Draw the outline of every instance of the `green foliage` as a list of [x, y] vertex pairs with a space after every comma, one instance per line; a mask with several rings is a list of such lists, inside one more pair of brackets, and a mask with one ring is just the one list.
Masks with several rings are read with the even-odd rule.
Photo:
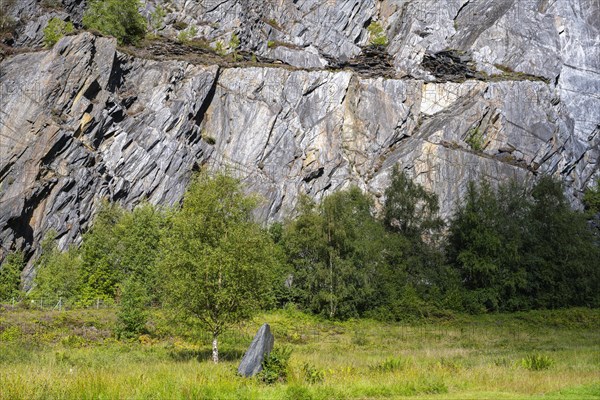
[[24, 255], [22, 251], [10, 252], [6, 257], [0, 268], [0, 300], [7, 300], [20, 297], [21, 293], [19, 289], [20, 281], [20, 274], [24, 266]]
[[390, 184], [385, 192], [384, 217], [384, 223], [391, 230], [400, 233], [406, 237], [412, 239], [423, 239], [434, 238], [438, 236], [444, 224], [438, 214], [439, 210], [438, 197], [433, 193], [428, 192], [425, 188], [411, 180], [405, 173], [395, 166], [392, 172]]
[[472, 129], [467, 133], [467, 137], [465, 141], [468, 143], [472, 150], [477, 151], [482, 151], [484, 147], [484, 132], [477, 128]]
[[238, 35], [234, 33], [235, 34], [232, 34], [229, 44], [229, 48], [233, 51], [236, 51], [239, 47], [241, 43]]
[[51, 47], [61, 39], [64, 35], [72, 33], [74, 30], [74, 25], [70, 22], [66, 22], [60, 19], [55, 17], [50, 20], [47, 25], [44, 29], [44, 43], [47, 47]]
[[[156, 262], [160, 252], [160, 241], [166, 225], [165, 214], [153, 205], [146, 203], [142, 203], [131, 212], [124, 212], [117, 223], [112, 229], [112, 233], [118, 242], [113, 250], [117, 255], [117, 268], [122, 271], [123, 275], [138, 281], [148, 290], [152, 290], [158, 286], [158, 273], [156, 267]], [[156, 294], [152, 299], [157, 300]]]
[[223, 42], [222, 41], [218, 41], [215, 45], [215, 52], [219, 55], [223, 56], [226, 54]]
[[22, 332], [20, 328], [17, 326], [11, 326], [4, 329], [4, 330], [0, 332], [0, 342], [15, 342], [19, 340], [22, 336]]
[[591, 214], [595, 214], [600, 213], [600, 178], [598, 178], [596, 182], [595, 188], [588, 188], [585, 192], [583, 199], [583, 201], [586, 210], [590, 212]]
[[301, 199], [299, 218], [287, 224], [283, 237], [283, 243], [289, 262], [293, 267], [292, 281], [290, 287], [291, 297], [305, 308], [332, 318], [345, 318], [357, 316], [367, 308], [375, 290], [374, 281], [379, 263], [383, 262], [386, 234], [384, 228], [372, 215], [372, 199], [356, 188], [334, 194], [325, 199], [320, 208], [306, 198]]
[[385, 192], [385, 201], [383, 209], [383, 222], [388, 231], [393, 234], [393, 245], [388, 246], [388, 269], [382, 290], [387, 298], [394, 300], [385, 307], [397, 318], [422, 315], [426, 312], [421, 299], [427, 299], [431, 303], [441, 301], [458, 282], [452, 271], [445, 265], [441, 242], [444, 223], [439, 216], [439, 206], [437, 196], [411, 180], [407, 175], [396, 166], [392, 171], [390, 184]]
[[171, 225], [162, 243], [163, 254], [161, 265], [166, 303], [183, 314], [194, 318], [216, 338], [226, 326], [245, 319], [270, 300], [273, 274], [277, 266], [277, 251], [269, 235], [253, 221], [252, 212], [258, 201], [244, 194], [238, 181], [226, 175], [209, 176], [202, 173], [194, 178], [184, 198], [183, 206], [171, 218]]
[[193, 26], [181, 31], [178, 35], [178, 41], [182, 43], [187, 44], [197, 35], [197, 28], [194, 26]]
[[125, 279], [124, 271], [120, 268], [119, 259], [116, 249], [119, 245], [119, 239], [114, 233], [114, 227], [122, 217], [125, 212], [116, 204], [103, 203], [90, 230], [83, 237], [83, 243], [81, 247], [83, 288], [81, 293], [83, 302], [92, 302], [97, 298], [114, 299], [118, 283]]
[[160, 5], [158, 5], [150, 15], [150, 20], [151, 26], [154, 32], [155, 33], [164, 28], [164, 20], [167, 14], [166, 10]]
[[81, 258], [77, 248], [72, 248], [65, 252], [61, 252], [58, 248], [56, 241], [56, 233], [52, 231], [45, 236], [41, 246], [41, 255], [36, 264], [37, 273], [34, 281], [35, 285], [33, 293], [36, 297], [56, 299], [61, 298], [65, 301], [70, 301], [74, 300], [79, 296], [81, 289]]
[[143, 39], [146, 33], [146, 20], [140, 13], [141, 4], [140, 0], [89, 0], [87, 8], [83, 17], [83, 25], [88, 29], [92, 29], [97, 30], [102, 33], [117, 38], [120, 44], [134, 44]]
[[164, 220], [162, 214], [150, 205], [143, 205], [130, 212], [126, 212], [115, 205], [104, 204], [98, 214], [93, 226], [84, 236], [83, 244], [80, 249], [72, 248], [65, 252], [59, 251], [55, 239], [55, 232], [49, 232], [42, 244], [42, 253], [36, 264], [37, 274], [35, 280], [35, 294], [42, 297], [61, 297], [65, 300], [75, 300], [81, 304], [92, 304], [96, 299], [111, 300], [115, 298], [118, 286], [125, 278], [138, 281], [144, 287], [150, 289], [156, 287], [157, 279], [155, 267], [155, 259], [158, 253], [158, 245]]
[[406, 360], [399, 358], [387, 358], [387, 359], [378, 364], [373, 367], [373, 369], [382, 372], [394, 372], [403, 369], [406, 365]]
[[231, 37], [229, 44], [229, 49], [232, 51], [234, 60], [237, 60], [239, 56], [237, 51], [239, 48], [241, 43], [238, 35], [234, 33]]
[[588, 225], [584, 214], [573, 210], [565, 196], [562, 184], [551, 177], [542, 177], [531, 190], [532, 204], [529, 221], [530, 231], [524, 257], [526, 266], [530, 279], [528, 294], [533, 300], [533, 308], [555, 308], [569, 306], [600, 306], [600, 249]]
[[124, 339], [136, 338], [145, 331], [145, 327], [147, 319], [147, 313], [146, 308], [148, 301], [148, 295], [145, 288], [139, 280], [129, 278], [122, 286], [121, 300], [117, 314], [117, 323], [115, 331], [117, 338]]
[[464, 298], [464, 307], [470, 311], [487, 310], [518, 310], [544, 307], [553, 308], [571, 305], [598, 305], [599, 299], [595, 289], [600, 281], [598, 270], [600, 257], [583, 215], [572, 210], [565, 198], [561, 184], [549, 177], [542, 177], [531, 190], [513, 182], [494, 190], [488, 185], [469, 185], [464, 202], [458, 209], [451, 223], [448, 241], [448, 259], [459, 274], [464, 286], [468, 291]]
[[292, 348], [283, 346], [285, 347], [275, 347], [263, 360], [261, 372], [258, 374], [258, 378], [263, 382], [270, 385], [277, 383], [286, 383], [289, 370], [289, 360], [292, 352]]
[[323, 383], [325, 376], [325, 372], [321, 369], [320, 369], [309, 363], [304, 363], [302, 367], [302, 371], [305, 381], [310, 384], [314, 384]]
[[529, 354], [521, 360], [521, 364], [523, 368], [533, 371], [537, 371], [546, 370], [550, 368], [554, 364], [554, 360], [547, 355], [537, 354]]
[[[42, 397], [71, 399], [156, 398], [179, 399], [189, 398], [208, 399], [353, 399], [432, 398], [431, 393], [451, 393], [434, 398], [499, 398], [538, 399], [541, 392], [551, 398], [588, 399], [598, 393], [598, 322], [600, 310], [585, 308], [469, 316], [463, 315], [451, 320], [430, 319], [424, 324], [392, 324], [363, 319], [344, 322], [329, 322], [307, 314], [278, 311], [261, 314], [260, 318], [240, 324], [238, 328], [254, 332], [263, 321], [271, 321], [279, 345], [286, 341], [279, 326], [308, 333], [305, 342], [289, 345], [293, 350], [287, 384], [264, 385], [258, 380], [235, 376], [235, 368], [248, 341], [231, 349], [237, 359], [217, 366], [195, 360], [210, 349], [195, 335], [181, 337], [173, 325], [168, 326], [161, 336], [140, 337], [140, 341], [122, 342], [110, 338], [115, 309], [85, 310], [74, 309], [60, 312], [4, 308], [0, 317], [0, 356], [2, 397], [9, 399], [25, 399]], [[550, 369], [532, 373], [521, 367], [521, 359], [531, 353], [547, 354], [557, 362]], [[313, 385], [306, 380], [303, 371], [304, 362], [325, 369], [325, 383]], [[368, 347], [356, 349], [350, 340], [356, 330], [362, 330], [371, 341]], [[408, 361], [402, 367], [380, 370], [370, 366], [383, 365], [388, 356]], [[164, 310], [154, 309], [150, 313], [154, 323], [164, 317]], [[174, 358], [172, 354], [175, 349], [188, 352], [186, 357]]]
[[444, 262], [444, 256], [440, 245], [441, 231], [444, 225], [438, 214], [438, 197], [411, 181], [396, 168], [393, 172], [390, 186], [387, 190], [382, 221], [373, 216], [373, 200], [356, 188], [336, 193], [324, 199], [320, 207], [303, 197], [299, 205], [299, 216], [286, 224], [281, 241], [292, 269], [288, 283], [289, 299], [304, 308], [331, 318], [347, 318], [365, 315], [379, 319], [396, 320], [426, 316], [447, 305], [446, 299], [460, 287], [457, 275]]
[[367, 28], [370, 36], [370, 44], [376, 46], [387, 46], [389, 42], [384, 30], [380, 23], [376, 22], [372, 22]]
[[131, 212], [127, 212], [116, 205], [104, 203], [97, 215], [92, 227], [83, 237], [83, 243], [81, 247], [83, 288], [81, 292], [82, 302], [91, 302], [97, 298], [114, 299], [117, 291], [118, 284], [128, 278], [139, 280], [142, 285], [150, 290], [156, 288], [158, 277], [156, 267], [156, 259], [159, 253], [159, 245], [165, 221], [163, 214], [154, 207], [148, 204], [142, 204]]

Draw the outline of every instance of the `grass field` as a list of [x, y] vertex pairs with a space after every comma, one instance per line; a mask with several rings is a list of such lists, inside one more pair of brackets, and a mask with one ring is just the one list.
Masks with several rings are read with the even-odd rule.
[[[224, 334], [221, 343], [222, 362], [216, 366], [210, 360], [210, 337], [193, 328], [182, 329], [172, 324], [161, 311], [154, 311], [149, 326], [150, 333], [133, 342], [118, 342], [112, 336], [115, 310], [34, 311], [5, 309], [0, 310], [0, 399], [373, 399], [386, 398], [445, 399], [600, 399], [600, 310], [577, 309], [477, 316], [463, 316], [405, 324], [386, 324], [368, 320], [331, 322], [290, 310], [266, 313]], [[277, 345], [286, 345], [292, 349], [288, 382], [269, 386], [256, 379], [245, 379], [235, 375], [237, 364], [257, 329], [264, 322], [270, 322]], [[541, 363], [524, 364], [528, 356]]]

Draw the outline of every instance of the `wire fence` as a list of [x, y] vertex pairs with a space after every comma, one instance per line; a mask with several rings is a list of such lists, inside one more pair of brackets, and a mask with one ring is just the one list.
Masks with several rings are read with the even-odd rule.
[[61, 297], [13, 297], [9, 299], [0, 300], [0, 306], [13, 308], [26, 309], [45, 310], [49, 311], [54, 310], [60, 311], [72, 309], [101, 309], [112, 308], [116, 306], [116, 304], [113, 300], [108, 301], [102, 298], [88, 299], [68, 299]]

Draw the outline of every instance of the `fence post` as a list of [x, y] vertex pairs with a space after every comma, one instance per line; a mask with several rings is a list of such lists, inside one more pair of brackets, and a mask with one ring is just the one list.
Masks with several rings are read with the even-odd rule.
[[59, 308], [58, 309], [60, 312], [62, 309], [62, 297], [59, 297], [59, 300], [55, 306], [54, 309], [55, 309]]
[[15, 299], [16, 298], [12, 297], [12, 307], [14, 307], [15, 303]]
[[99, 298], [97, 298], [96, 305], [96, 309], [99, 309]]

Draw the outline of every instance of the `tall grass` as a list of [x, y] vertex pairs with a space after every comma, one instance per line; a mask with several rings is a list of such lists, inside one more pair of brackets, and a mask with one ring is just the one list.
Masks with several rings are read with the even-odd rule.
[[[114, 340], [110, 328], [114, 322], [114, 313], [111, 309], [57, 312], [26, 311], [2, 312], [0, 322], [0, 399], [324, 399], [433, 398], [437, 399], [538, 398], [542, 393], [552, 399], [600, 399], [599, 310], [573, 310], [473, 317], [458, 317], [452, 320], [424, 321], [417, 325], [385, 324], [368, 320], [337, 322], [326, 321], [291, 310], [266, 313], [224, 334], [222, 344], [226, 361], [216, 365], [210, 361], [210, 340], [193, 327], [184, 332], [172, 326], [160, 311], [156, 311], [149, 326], [151, 334], [135, 341], [123, 342]], [[265, 384], [258, 379], [245, 379], [235, 374], [238, 361], [262, 322], [269, 322], [278, 344], [292, 347], [287, 383]], [[533, 371], [523, 366], [522, 360], [537, 354], [553, 359], [552, 368]]]

